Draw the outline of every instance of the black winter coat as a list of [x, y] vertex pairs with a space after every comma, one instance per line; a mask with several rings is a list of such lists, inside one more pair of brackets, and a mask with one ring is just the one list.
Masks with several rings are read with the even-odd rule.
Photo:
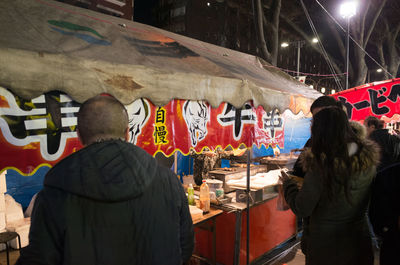
[[115, 140], [90, 145], [64, 159], [49, 171], [45, 178], [43, 190], [38, 194], [33, 211], [28, 247], [21, 252], [21, 256], [17, 264], [42, 264], [89, 265], [93, 264], [116, 265], [135, 264], [139, 265], [166, 264], [178, 265], [190, 258], [194, 245], [194, 236], [191, 218], [185, 193], [176, 175], [168, 169], [159, 166], [153, 158], [143, 150], [131, 144]]
[[[283, 182], [285, 198], [293, 212], [299, 217], [308, 219], [307, 225], [304, 229], [302, 239], [302, 249], [306, 256], [306, 265], [349, 265], [360, 264], [364, 265], [373, 264], [373, 257], [371, 239], [367, 219], [367, 210], [370, 197], [371, 184], [375, 175], [375, 167], [379, 158], [377, 148], [369, 141], [364, 141], [362, 146], [358, 146], [356, 153], [350, 156], [351, 168], [347, 169], [350, 173], [345, 176], [337, 176], [333, 185], [337, 185], [332, 199], [327, 196], [327, 192], [322, 178], [322, 174], [310, 149], [306, 149], [303, 154], [301, 163], [305, 172], [304, 182], [300, 190], [295, 180], [291, 179]], [[350, 189], [351, 203], [349, 203], [339, 179], [344, 177], [349, 178], [351, 187]]]
[[389, 134], [388, 129], [377, 129], [372, 132], [369, 138], [378, 144], [381, 150], [381, 159], [377, 169], [379, 171], [397, 162], [400, 162], [400, 137], [393, 135]]
[[376, 234], [380, 236], [382, 241], [380, 256], [380, 265], [392, 264], [396, 264], [395, 261], [399, 262], [398, 253], [400, 249], [400, 173], [400, 163], [396, 163], [391, 166], [386, 168], [378, 173], [374, 182], [369, 214], [370, 220]]

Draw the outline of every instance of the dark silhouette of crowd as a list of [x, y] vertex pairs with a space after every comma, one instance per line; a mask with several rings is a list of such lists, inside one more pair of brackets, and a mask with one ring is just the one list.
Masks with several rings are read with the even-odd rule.
[[363, 125], [359, 122], [349, 121], [347, 116], [340, 103], [331, 97], [323, 96], [315, 101], [311, 108], [313, 116], [311, 128], [311, 137], [307, 142], [291, 174], [304, 179], [301, 189], [297, 182], [299, 178], [291, 178], [289, 173], [281, 172], [285, 198], [291, 209], [299, 218], [303, 218], [303, 230], [301, 246], [306, 258], [306, 265], [321, 264], [364, 264], [373, 264], [374, 258], [373, 238], [376, 234], [380, 243], [380, 265], [399, 264], [397, 253], [400, 248], [400, 173], [400, 140], [398, 136], [389, 134], [382, 121], [375, 117], [367, 117]]

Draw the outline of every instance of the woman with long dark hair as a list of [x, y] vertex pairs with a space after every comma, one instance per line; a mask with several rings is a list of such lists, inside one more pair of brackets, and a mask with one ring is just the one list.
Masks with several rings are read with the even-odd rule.
[[329, 107], [321, 110], [314, 116], [311, 129], [312, 146], [306, 150], [301, 163], [306, 174], [301, 190], [296, 183], [284, 171], [281, 178], [284, 186], [285, 198], [294, 213], [299, 217], [309, 217], [309, 224], [302, 237], [302, 249], [305, 254], [307, 265], [333, 264], [338, 265], [366, 265], [373, 264], [373, 255], [370, 235], [366, 214], [370, 197], [371, 184], [374, 177], [379, 156], [378, 148], [370, 141], [357, 137], [350, 126], [346, 114], [342, 109], [335, 107]]

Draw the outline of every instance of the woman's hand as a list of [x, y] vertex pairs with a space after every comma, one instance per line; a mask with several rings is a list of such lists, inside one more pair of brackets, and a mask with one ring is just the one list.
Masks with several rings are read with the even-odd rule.
[[279, 177], [281, 182], [283, 183], [290, 179], [289, 175], [285, 172], [287, 171], [282, 170], [280, 171], [281, 175]]

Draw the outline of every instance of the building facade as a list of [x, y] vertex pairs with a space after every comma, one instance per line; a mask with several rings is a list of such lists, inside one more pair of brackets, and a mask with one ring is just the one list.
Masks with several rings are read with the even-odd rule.
[[133, 20], [133, 0], [58, 0], [59, 2], [63, 2], [69, 4], [85, 8], [103, 13], [111, 15], [130, 20]]

